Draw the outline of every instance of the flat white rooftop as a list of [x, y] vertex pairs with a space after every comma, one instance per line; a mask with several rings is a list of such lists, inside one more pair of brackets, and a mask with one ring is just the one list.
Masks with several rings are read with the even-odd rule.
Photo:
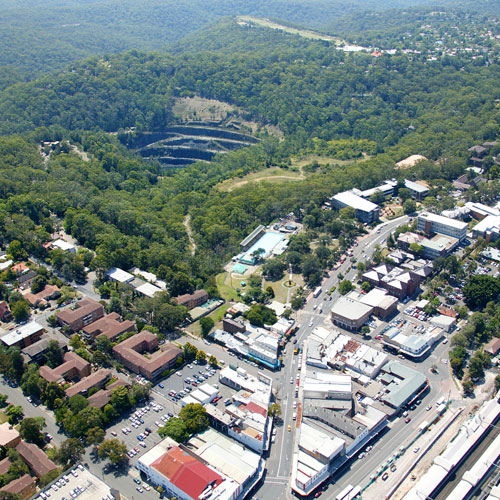
[[28, 323], [20, 326], [4, 334], [0, 334], [0, 338], [5, 345], [9, 346], [13, 345], [21, 340], [43, 330], [43, 327], [34, 321]]
[[419, 219], [425, 220], [445, 225], [461, 230], [465, 229], [468, 227], [467, 223], [446, 217], [436, 214], [426, 212], [419, 215]]
[[360, 210], [366, 212], [371, 212], [378, 209], [378, 205], [355, 194], [349, 191], [344, 191], [346, 192], [338, 193], [332, 198], [343, 204], [351, 207], [357, 210]]

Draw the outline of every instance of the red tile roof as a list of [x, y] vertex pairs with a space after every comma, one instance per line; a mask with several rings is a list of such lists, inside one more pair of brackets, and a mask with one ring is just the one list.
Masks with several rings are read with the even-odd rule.
[[219, 484], [224, 480], [218, 473], [208, 467], [191, 455], [176, 446], [172, 448], [166, 453], [151, 464], [155, 469], [167, 478], [170, 482], [183, 491], [193, 499], [197, 499], [200, 495], [207, 487], [211, 483]]
[[265, 417], [267, 417], [267, 410], [259, 405], [253, 402], [249, 402], [246, 406], [249, 411], [259, 414]]

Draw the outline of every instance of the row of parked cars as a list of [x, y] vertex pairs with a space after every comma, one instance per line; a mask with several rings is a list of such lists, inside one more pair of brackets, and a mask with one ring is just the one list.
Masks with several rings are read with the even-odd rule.
[[[78, 477], [78, 469], [84, 470], [83, 466], [80, 464], [73, 469], [69, 471], [51, 485], [47, 490], [40, 492], [39, 496], [34, 500], [47, 500], [51, 495], [50, 490], [57, 491], [61, 488], [70, 483], [71, 479]], [[72, 489], [69, 493], [70, 497], [73, 499], [80, 495], [86, 488], [82, 484]], [[61, 498], [65, 500], [69, 500], [65, 497]], [[109, 500], [104, 497], [103, 500]]]

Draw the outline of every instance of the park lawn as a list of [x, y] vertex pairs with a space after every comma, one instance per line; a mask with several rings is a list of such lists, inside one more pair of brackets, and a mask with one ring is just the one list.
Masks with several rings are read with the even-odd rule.
[[4, 412], [0, 412], [0, 424], [2, 424], [8, 421], [8, 417]]
[[[288, 288], [284, 287], [283, 284], [288, 278], [286, 274], [283, 278], [275, 282], [271, 281], [265, 281], [265, 289], [270, 285], [273, 289], [275, 296], [273, 300], [275, 300], [282, 303], [286, 303]], [[304, 281], [301, 275], [297, 275], [293, 274], [293, 280], [297, 285], [291, 292], [290, 298], [293, 296], [294, 290], [300, 286], [304, 286]]]
[[243, 279], [237, 280], [231, 277], [231, 273], [223, 272], [216, 276], [216, 281], [219, 292], [223, 298], [227, 301], [238, 301], [238, 295], [235, 288], [241, 287], [239, 282]]

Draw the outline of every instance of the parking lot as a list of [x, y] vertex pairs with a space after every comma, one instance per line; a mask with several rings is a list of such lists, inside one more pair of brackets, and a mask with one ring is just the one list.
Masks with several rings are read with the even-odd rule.
[[[206, 383], [216, 387], [219, 390], [220, 400], [214, 404], [218, 405], [222, 405], [225, 398], [231, 397], [234, 391], [230, 388], [219, 383], [218, 380], [219, 369], [212, 370], [209, 364], [205, 364], [201, 365], [194, 362], [184, 367], [181, 371], [178, 371], [165, 380], [155, 386], [153, 391], [160, 394], [169, 400], [173, 404], [175, 403], [180, 410], [179, 402], [181, 398], [177, 398], [176, 403], [170, 395], [169, 397], [169, 392], [174, 391], [178, 394], [183, 392], [187, 395], [201, 385]], [[192, 382], [186, 382], [189, 378]]]

